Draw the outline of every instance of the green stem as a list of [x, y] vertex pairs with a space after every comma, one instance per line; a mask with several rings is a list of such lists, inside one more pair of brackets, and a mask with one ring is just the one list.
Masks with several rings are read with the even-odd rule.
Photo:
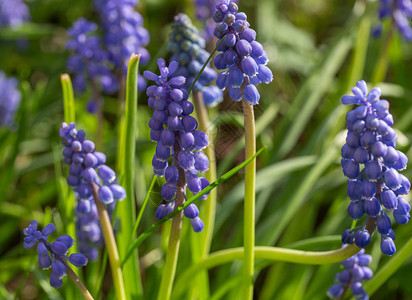
[[[209, 254], [213, 234], [215, 219], [217, 195], [217, 190], [213, 189], [208, 196], [201, 213], [201, 217], [204, 222], [205, 226], [204, 230], [199, 233], [194, 233], [191, 235], [192, 241], [192, 257], [195, 262], [204, 258]], [[193, 93], [193, 101], [199, 125], [199, 129], [209, 136], [209, 146], [204, 151], [209, 159], [209, 169], [204, 176], [210, 182], [214, 182], [216, 179], [216, 163], [213, 140], [209, 131], [210, 124], [208, 116], [208, 112], [203, 100], [203, 92], [196, 90]], [[208, 284], [209, 282], [208, 272], [203, 272], [202, 276], [200, 276], [197, 283], [193, 285], [193, 291], [194, 295], [192, 298], [196, 297], [199, 299], [209, 299], [210, 297]]]
[[141, 208], [138, 214], [136, 222], [135, 222], [131, 237], [130, 236], [129, 244], [133, 242], [132, 241], [138, 229], [139, 225], [147, 204], [150, 197], [150, 194], [152, 190], [157, 179], [157, 176], [154, 175], [150, 184], [146, 195]]
[[70, 77], [68, 74], [62, 74], [60, 78], [61, 83], [63, 92], [64, 112], [64, 121], [68, 123], [75, 122], [75, 109], [74, 96], [72, 84]]
[[70, 278], [71, 278], [78, 288], [83, 295], [86, 300], [92, 300], [94, 299], [90, 293], [84, 285], [76, 274], [65, 261], [62, 261], [66, 268], [67, 273]]
[[[180, 243], [180, 236], [182, 225], [182, 221], [183, 213], [184, 212], [180, 211], [173, 217], [172, 222], [165, 264], [163, 272], [158, 296], [158, 300], [166, 300], [170, 299], [174, 279], [175, 275], [179, 251]], [[184, 170], [179, 166], [177, 166], [179, 174], [179, 179], [176, 188], [177, 188], [176, 193], [175, 206], [180, 206], [184, 203], [185, 199], [186, 183], [186, 178]], [[174, 145], [174, 155], [176, 159], [181, 150], [180, 145], [178, 141], [178, 137], [179, 133], [176, 133], [176, 141]]]
[[376, 64], [376, 67], [374, 71], [372, 79], [372, 83], [374, 86], [378, 83], [384, 81], [388, 66], [387, 56], [388, 52], [388, 49], [393, 36], [395, 30], [395, 26], [393, 20], [391, 26], [387, 33], [384, 41], [380, 51], [378, 60]]
[[[66, 271], [68, 275], [73, 281], [83, 295], [85, 299], [89, 300], [93, 300], [92, 296], [85, 286], [76, 274], [68, 264], [65, 259], [62, 258], [64, 257], [55, 256], [54, 259], [56, 259], [63, 263], [66, 269]], [[43, 240], [42, 241], [43, 245], [47, 248], [50, 253], [54, 253], [50, 245]]]
[[[276, 247], [260, 246], [256, 246], [254, 249], [254, 253], [257, 259], [262, 259], [272, 261], [280, 261], [301, 264], [318, 265], [336, 263], [344, 260], [356, 254], [360, 249], [354, 244], [353, 244], [346, 247], [331, 251], [322, 251], [320, 252], [296, 250]], [[238, 247], [219, 251], [212, 253], [204, 260], [194, 264], [181, 275], [176, 283], [174, 296], [178, 298], [188, 285], [187, 283], [194, 280], [199, 271], [205, 269], [210, 269], [232, 261], [244, 259], [245, 252], [243, 247]]]
[[412, 253], [412, 239], [410, 239], [403, 248], [399, 251], [381, 268], [380, 268], [379, 272], [374, 275], [373, 278], [366, 282], [365, 289], [368, 295], [371, 296], [385, 283], [387, 279], [391, 277], [395, 271], [399, 269], [406, 260], [411, 257]]
[[192, 197], [183, 204], [162, 219], [155, 223], [148, 229], [141, 234], [133, 243], [130, 247], [125, 257], [122, 261], [122, 265], [126, 263], [135, 249], [148, 237], [153, 233], [164, 223], [169, 220], [183, 210], [192, 203], [208, 193], [213, 189], [231, 177], [248, 164], [252, 161], [259, 155], [263, 152], [264, 148], [262, 148], [252, 157], [251, 157], [236, 167], [232, 169], [223, 175], [208, 186]]
[[[75, 122], [75, 104], [73, 88], [70, 76], [67, 74], [62, 74], [60, 78], [63, 94], [64, 116], [64, 122], [70, 123]], [[64, 197], [64, 202], [60, 203], [64, 209], [63, 213], [64, 215], [64, 219], [66, 222], [66, 232], [71, 236], [76, 236], [75, 219], [75, 199], [74, 194], [70, 188], [68, 188], [65, 193], [61, 193], [60, 197]], [[60, 181], [61, 176], [58, 174], [61, 173], [60, 159], [56, 159], [56, 178]], [[58, 187], [62, 189], [62, 187], [58, 181]], [[77, 244], [76, 247], [77, 250]]]
[[[120, 154], [121, 158], [119, 162], [120, 182], [125, 188], [127, 199], [117, 204], [118, 215], [122, 223], [122, 230], [118, 233], [117, 238], [120, 256], [123, 260], [129, 247], [129, 242], [135, 221], [136, 215], [135, 184], [136, 129], [137, 115], [138, 91], [137, 92], [138, 70], [140, 55], [132, 54], [130, 58], [129, 63], [126, 81], [126, 94], [124, 115], [124, 119], [121, 124], [122, 130], [119, 148], [122, 153]], [[131, 254], [132, 259], [128, 263], [123, 266], [125, 285], [128, 299], [139, 299], [143, 297], [143, 291], [139, 267], [137, 248]]]
[[[242, 295], [243, 299], [253, 299], [253, 284], [254, 262], [255, 225], [255, 187], [256, 165], [256, 160], [254, 160], [245, 167], [245, 189], [244, 212], [244, 250], [243, 273], [243, 293]], [[255, 123], [253, 106], [248, 103], [243, 99], [242, 101], [244, 118], [245, 138], [245, 158], [253, 157], [256, 151]]]
[[[214, 182], [216, 179], [216, 162], [213, 141], [210, 134], [209, 129], [209, 122], [207, 110], [203, 100], [202, 93], [201, 91], [193, 91], [193, 100], [196, 113], [199, 124], [199, 129], [201, 130], [209, 136], [209, 146], [204, 150], [209, 159], [209, 170], [205, 174], [205, 178], [210, 182]], [[203, 238], [202, 257], [205, 257], [209, 252], [213, 233], [215, 217], [217, 192], [214, 188], [208, 196], [207, 200], [205, 203], [205, 213], [202, 219], [204, 220], [205, 225], [205, 229], [201, 234]]]
[[126, 297], [125, 289], [124, 285], [122, 271], [120, 263], [120, 259], [110, 219], [108, 213], [104, 204], [100, 202], [98, 195], [98, 187], [95, 183], [91, 183], [93, 197], [97, 207], [100, 222], [102, 230], [106, 248], [108, 253], [112, 274], [116, 296], [116, 299], [122, 300], [127, 298]]

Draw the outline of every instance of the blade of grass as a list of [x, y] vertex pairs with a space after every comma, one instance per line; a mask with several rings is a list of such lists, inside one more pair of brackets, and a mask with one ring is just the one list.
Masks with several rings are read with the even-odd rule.
[[[127, 198], [118, 204], [118, 216], [122, 223], [122, 229], [118, 234], [117, 238], [120, 258], [123, 261], [127, 251], [129, 239], [132, 233], [136, 209], [134, 187], [135, 157], [136, 135], [137, 109], [138, 94], [137, 89], [138, 70], [140, 55], [132, 54], [129, 63], [126, 85], [126, 95], [125, 116], [123, 145], [118, 147], [124, 151], [122, 160], [123, 165], [120, 169], [120, 183], [125, 187]], [[138, 255], [136, 250], [128, 262], [123, 266], [123, 270], [126, 292], [129, 299], [138, 298], [142, 298], [143, 293], [138, 261]]]

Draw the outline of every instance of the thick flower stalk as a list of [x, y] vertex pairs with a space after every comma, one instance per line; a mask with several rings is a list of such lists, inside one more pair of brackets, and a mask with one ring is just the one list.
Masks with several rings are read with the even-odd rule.
[[10, 27], [12, 28], [21, 26], [25, 22], [27, 22], [30, 18], [30, 14], [29, 9], [25, 3], [21, 0], [0, 0], [0, 28], [6, 27]]
[[103, 242], [102, 232], [95, 201], [93, 197], [91, 184], [94, 183], [99, 187], [98, 192], [99, 200], [108, 206], [108, 211], [113, 211], [116, 201], [123, 200], [126, 196], [124, 188], [116, 183], [117, 179], [115, 172], [109, 167], [105, 165], [106, 157], [104, 153], [96, 151], [94, 143], [86, 138], [85, 132], [82, 130], [77, 131], [74, 123], [67, 124], [63, 123], [62, 129], [60, 129], [60, 136], [62, 137], [65, 148], [63, 151], [64, 160], [69, 166], [69, 175], [67, 179], [68, 184], [72, 187], [78, 200], [76, 211], [77, 218], [76, 225], [79, 241], [79, 250], [92, 260], [96, 259], [98, 254], [97, 247], [102, 246]]
[[[208, 138], [205, 133], [197, 129], [198, 124], [195, 118], [190, 116], [194, 109], [192, 104], [187, 99], [187, 92], [182, 87], [186, 80], [182, 75], [170, 78], [178, 69], [179, 64], [173, 60], [167, 68], [164, 59], [159, 59], [158, 63], [160, 71], [160, 76], [148, 71], [144, 71], [145, 78], [157, 83], [148, 87], [146, 92], [149, 97], [148, 104], [154, 111], [153, 116], [149, 122], [151, 140], [157, 143], [156, 152], [152, 160], [155, 176], [165, 176], [166, 181], [161, 190], [161, 196], [167, 203], [159, 205], [156, 211], [156, 216], [159, 220], [173, 211], [177, 205], [175, 196], [187, 187], [195, 195], [210, 184], [204, 177], [198, 176], [198, 172], [204, 173], [209, 167], [209, 159], [201, 150], [208, 146]], [[201, 232], [205, 226], [199, 216], [199, 211], [194, 202], [184, 209], [184, 215], [190, 219], [194, 232]], [[206, 199], [205, 195], [200, 199]]]
[[[101, 24], [103, 29], [104, 36], [103, 40], [105, 48], [109, 53], [109, 58], [114, 64], [118, 68], [125, 74], [126, 74], [130, 56], [134, 53], [140, 54], [140, 64], [144, 65], [148, 63], [150, 59], [150, 54], [145, 48], [148, 44], [150, 40], [149, 32], [143, 26], [143, 18], [135, 9], [138, 3], [138, 0], [95, 0], [95, 5], [100, 15]], [[146, 85], [143, 77], [139, 76], [138, 82], [140, 90], [144, 90]]]
[[[380, 0], [380, 7], [378, 12], [381, 22], [387, 19], [391, 19], [394, 24], [398, 29], [402, 36], [408, 41], [412, 41], [412, 28], [411, 24], [412, 14], [412, 0]], [[382, 29], [382, 23], [379, 23], [374, 30], [374, 36], [380, 36]]]
[[5, 74], [1, 70], [0, 72], [0, 126], [7, 126], [12, 124], [15, 114], [19, 107], [21, 99], [21, 94], [18, 89], [19, 82], [14, 78], [7, 78]]
[[335, 279], [335, 284], [328, 289], [327, 294], [330, 298], [335, 299], [342, 299], [347, 290], [350, 288], [352, 293], [356, 300], [366, 300], [370, 298], [365, 291], [363, 287], [362, 282], [368, 280], [372, 278], [373, 274], [372, 270], [368, 267], [372, 260], [372, 256], [365, 253], [364, 249], [363, 249], [353, 256], [341, 262], [344, 269], [340, 272], [336, 274]]
[[[402, 224], [408, 223], [410, 216], [410, 206], [407, 200], [400, 195], [407, 195], [411, 187], [409, 180], [398, 172], [405, 169], [408, 160], [405, 154], [395, 149], [397, 138], [395, 130], [391, 128], [393, 124], [393, 118], [389, 111], [389, 101], [380, 99], [381, 92], [380, 88], [373, 88], [369, 93], [365, 81], [358, 81], [356, 87], [352, 88], [353, 95], [344, 95], [341, 100], [344, 105], [359, 105], [348, 113], [346, 117], [348, 130], [345, 144], [341, 151], [342, 157], [341, 161], [344, 175], [348, 178], [348, 186], [347, 193], [351, 201], [348, 208], [348, 213], [353, 220], [359, 220], [366, 214], [367, 218], [374, 218], [378, 231], [381, 235], [381, 250], [384, 254], [393, 255], [396, 250], [394, 242], [395, 235], [391, 228], [391, 221], [387, 213], [392, 211], [395, 222]], [[342, 242], [349, 244], [355, 242], [358, 247], [363, 248], [369, 244], [371, 239], [370, 234], [362, 225], [360, 228], [348, 229], [342, 234]]]
[[93, 99], [89, 100], [88, 108], [89, 112], [95, 112], [97, 106], [100, 102], [100, 89], [103, 93], [110, 94], [115, 93], [119, 88], [119, 82], [111, 70], [108, 52], [102, 48], [101, 42], [100, 38], [96, 35], [97, 25], [82, 18], [74, 22], [72, 27], [68, 31], [70, 39], [67, 43], [67, 49], [73, 51], [67, 62], [67, 67], [74, 76], [73, 85], [76, 91], [80, 92], [84, 92], [89, 83], [93, 90]]
[[72, 253], [69, 257], [67, 253], [73, 245], [74, 241], [72, 237], [68, 235], [59, 236], [55, 241], [51, 243], [47, 241], [49, 235], [55, 231], [55, 227], [53, 223], [48, 224], [42, 231], [37, 230], [38, 225], [38, 221], [31, 221], [31, 224], [23, 230], [25, 236], [23, 246], [27, 249], [34, 247], [37, 243], [38, 260], [39, 266], [44, 269], [48, 269], [51, 267], [52, 271], [50, 275], [50, 285], [56, 289], [60, 289], [63, 283], [62, 278], [64, 278], [69, 271], [73, 272], [67, 263], [67, 261], [77, 267], [81, 267], [87, 265], [88, 259], [83, 254], [77, 253]]
[[[183, 86], [187, 91], [188, 90], [206, 62], [210, 54], [210, 53], [205, 50], [205, 40], [199, 36], [199, 31], [192, 23], [189, 17], [184, 14], [178, 14], [174, 19], [170, 36], [169, 51], [173, 53], [171, 60], [179, 62], [179, 68], [172, 76], [184, 76], [187, 80]], [[216, 80], [217, 74], [208, 64], [204, 69], [194, 86], [193, 91], [202, 91], [203, 100], [206, 106], [214, 106], [221, 102], [223, 98], [221, 90], [214, 85], [209, 85]]]
[[216, 6], [217, 10], [212, 17], [217, 24], [214, 31], [214, 35], [219, 39], [218, 43], [221, 42], [217, 50], [222, 52], [215, 57], [214, 62], [217, 69], [222, 70], [226, 70], [219, 74], [215, 84], [222, 90], [228, 87], [229, 96], [236, 101], [242, 100], [242, 96], [249, 104], [254, 105], [259, 103], [260, 95], [256, 87], [260, 82], [269, 83], [273, 80], [273, 75], [270, 69], [266, 65], [268, 62], [268, 58], [261, 44], [256, 41], [256, 32], [249, 27], [246, 14], [242, 12], [238, 12], [238, 7], [236, 3], [229, 0], [223, 0]]

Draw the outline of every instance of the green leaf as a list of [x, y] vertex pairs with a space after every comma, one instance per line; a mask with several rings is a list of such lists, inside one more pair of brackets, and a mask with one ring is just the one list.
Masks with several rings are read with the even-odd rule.
[[[136, 135], [137, 109], [138, 95], [137, 88], [138, 70], [140, 55], [132, 55], [130, 59], [126, 84], [126, 96], [125, 119], [122, 136], [123, 135], [122, 145], [118, 148], [123, 150], [122, 159], [123, 166], [120, 169], [120, 183], [125, 187], [127, 198], [118, 204], [118, 215], [122, 223], [121, 231], [118, 233], [117, 238], [120, 259], [124, 260], [128, 247], [128, 243], [133, 231], [133, 226], [135, 222], [135, 211], [136, 207], [134, 186], [135, 174], [135, 157]], [[131, 259], [123, 266], [123, 270], [126, 292], [131, 299], [136, 298], [141, 298], [143, 294], [138, 261], [138, 256], [137, 251], [131, 254]]]

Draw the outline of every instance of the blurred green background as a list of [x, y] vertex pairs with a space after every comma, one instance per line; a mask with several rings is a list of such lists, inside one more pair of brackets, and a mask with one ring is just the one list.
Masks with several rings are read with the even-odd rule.
[[[377, 1], [270, 0], [240, 1], [240, 10], [247, 13], [249, 22], [267, 51], [275, 80], [269, 85], [260, 85], [261, 101], [256, 109], [258, 145], [267, 149], [258, 159], [256, 230], [256, 245], [288, 246], [300, 240], [314, 237], [331, 236], [331, 241], [303, 247], [308, 250], [339, 249], [341, 232], [352, 224], [346, 211], [349, 200], [346, 194], [346, 181], [340, 169], [340, 148], [345, 140], [345, 109], [339, 99], [360, 79], [367, 81], [370, 89], [384, 38], [376, 39], [370, 36], [371, 29], [377, 21]], [[60, 234], [64, 234], [65, 222], [62, 202], [68, 189], [63, 178], [66, 169], [60, 161], [61, 148], [58, 130], [63, 120], [63, 106], [59, 75], [66, 72], [65, 64], [69, 54], [65, 49], [66, 31], [79, 16], [98, 21], [91, 0], [27, 0], [31, 15], [31, 22], [16, 30], [0, 30], [0, 70], [20, 80], [23, 100], [16, 118], [18, 127], [0, 128], [0, 299], [76, 299], [73, 285], [68, 278], [59, 292], [48, 286], [48, 272], [39, 269], [35, 252], [22, 248], [22, 230], [34, 218], [44, 225], [53, 220]], [[307, 266], [256, 261], [255, 299], [326, 299], [326, 291], [333, 283], [334, 274], [339, 270], [339, 265]], [[412, 46], [396, 33], [388, 48], [388, 73], [380, 81], [384, 99], [389, 99], [398, 137], [398, 148], [411, 158], [412, 120]], [[218, 187], [218, 203], [215, 228], [211, 251], [241, 246], [243, 222], [243, 172]], [[219, 175], [244, 160], [241, 108], [226, 98], [219, 107], [209, 110], [215, 141]], [[167, 55], [165, 51], [169, 25], [176, 13], [185, 12], [194, 19], [195, 9], [191, 0], [140, 0], [138, 8], [152, 37], [148, 47], [153, 62], [140, 70], [155, 69], [155, 59]], [[150, 141], [148, 123], [152, 110], [146, 106], [147, 96], [142, 92], [139, 97], [136, 178], [135, 187], [138, 205], [142, 203], [152, 176], [151, 160], [156, 146]], [[165, 256], [168, 224], [138, 247], [147, 300], [156, 297]], [[240, 261], [210, 270], [211, 298], [216, 299], [238, 299]], [[371, 299], [412, 299], [412, 285], [409, 276], [411, 264], [410, 259], [373, 295]], [[110, 166], [116, 166], [118, 99], [105, 97], [104, 149]], [[91, 140], [96, 132], [96, 119], [85, 111], [85, 104], [91, 95], [86, 94], [76, 96], [76, 111], [77, 127], [84, 129]], [[185, 219], [176, 279], [191, 263], [190, 237], [192, 233], [189, 222]], [[142, 231], [155, 222], [154, 212], [161, 199], [159, 193], [160, 184], [156, 184], [140, 227]], [[373, 254], [371, 269], [375, 272], [390, 259], [379, 250], [379, 239], [375, 236], [365, 252]], [[95, 287], [99, 270], [97, 261], [81, 271], [87, 286]], [[397, 249], [401, 248], [411, 236], [412, 224], [395, 227]], [[110, 275], [106, 273], [102, 298], [113, 298], [110, 289]], [[411, 168], [402, 173], [411, 179]], [[188, 292], [183, 299], [191, 298]], [[24, 46], [18, 43], [23, 38]]]

